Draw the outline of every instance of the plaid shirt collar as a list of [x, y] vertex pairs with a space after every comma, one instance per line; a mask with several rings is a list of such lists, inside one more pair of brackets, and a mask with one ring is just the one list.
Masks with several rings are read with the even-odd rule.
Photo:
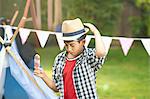
[[[76, 66], [78, 66], [80, 62], [81, 59], [85, 56], [86, 56], [87, 51], [86, 53], [87, 50], [86, 49], [88, 48], [84, 47], [83, 51], [76, 57], [74, 58], [78, 61], [76, 61]], [[62, 63], [63, 61], [64, 63], [67, 58], [67, 51], [64, 51], [61, 58], [63, 59]], [[63, 69], [62, 70], [63, 72]]]

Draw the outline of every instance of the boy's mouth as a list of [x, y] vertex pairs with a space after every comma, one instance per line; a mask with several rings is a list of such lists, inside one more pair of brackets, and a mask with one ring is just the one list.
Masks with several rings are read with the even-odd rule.
[[68, 52], [69, 54], [74, 55], [73, 52]]

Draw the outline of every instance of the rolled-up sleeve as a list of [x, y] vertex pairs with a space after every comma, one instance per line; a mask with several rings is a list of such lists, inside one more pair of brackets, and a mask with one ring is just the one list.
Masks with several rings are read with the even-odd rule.
[[58, 56], [57, 58], [56, 56], [55, 61], [52, 68], [53, 72], [52, 73], [52, 77], [56, 87], [57, 87], [58, 90], [59, 88], [59, 83], [58, 85], [59, 81], [58, 76], [57, 66], [57, 62]]
[[94, 47], [94, 49], [90, 48], [88, 50], [88, 55], [87, 53], [88, 57], [87, 55], [88, 59], [88, 63], [92, 66], [90, 67], [94, 69], [94, 71], [98, 71], [96, 70], [101, 69], [105, 59], [105, 55], [104, 57], [97, 57], [96, 55], [96, 51]]

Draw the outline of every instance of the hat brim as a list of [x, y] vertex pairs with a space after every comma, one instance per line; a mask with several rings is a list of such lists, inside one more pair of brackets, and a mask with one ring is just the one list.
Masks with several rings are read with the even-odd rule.
[[65, 41], [67, 41], [78, 40], [78, 38], [79, 38], [83, 35], [87, 33], [89, 30], [89, 28], [84, 28], [85, 30], [86, 31], [81, 34], [73, 36], [65, 37], [62, 36], [62, 38], [59, 38]]

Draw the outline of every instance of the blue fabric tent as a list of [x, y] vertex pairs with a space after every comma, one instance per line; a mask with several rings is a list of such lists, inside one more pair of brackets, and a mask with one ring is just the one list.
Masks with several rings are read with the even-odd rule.
[[5, 83], [4, 87], [5, 91], [4, 89], [4, 95], [5, 99], [12, 99], [13, 96], [13, 99], [15, 98], [16, 99], [28, 99], [29, 98], [26, 92], [18, 83], [15, 79], [11, 74], [10, 69], [10, 68], [9, 66], [6, 70]]
[[[0, 66], [3, 66], [3, 61], [6, 61], [8, 66], [5, 67], [7, 67], [6, 69], [4, 66], [3, 71], [6, 71], [6, 73], [4, 77], [5, 79], [3, 87], [4, 91], [4, 98], [7, 99], [56, 99], [58, 98], [54, 93], [45, 83], [42, 79], [34, 75], [32, 71], [29, 70], [29, 69], [24, 62], [20, 56], [18, 52], [18, 50], [15, 42], [13, 42], [12, 46], [11, 44], [10, 52], [13, 53], [14, 56], [13, 57], [10, 53], [6, 53], [4, 45], [1, 45], [0, 53], [1, 57], [0, 56], [1, 63], [0, 61]], [[11, 31], [10, 34], [11, 36], [3, 40], [9, 40], [12, 35], [13, 35]], [[29, 78], [30, 75], [30, 77], [36, 81], [37, 85], [30, 79]], [[21, 64], [22, 68], [19, 66], [18, 61]], [[31, 65], [33, 65], [33, 61], [31, 61]], [[7, 26], [6, 28], [11, 28]], [[28, 75], [27, 77], [27, 72], [28, 74], [29, 76]], [[17, 60], [17, 61], [15, 60], [16, 58]], [[24, 69], [24, 70], [22, 69], [23, 67]], [[39, 88], [37, 86], [38, 84]], [[15, 55], [15, 59], [14, 57]], [[4, 54], [5, 53], [7, 54]]]

